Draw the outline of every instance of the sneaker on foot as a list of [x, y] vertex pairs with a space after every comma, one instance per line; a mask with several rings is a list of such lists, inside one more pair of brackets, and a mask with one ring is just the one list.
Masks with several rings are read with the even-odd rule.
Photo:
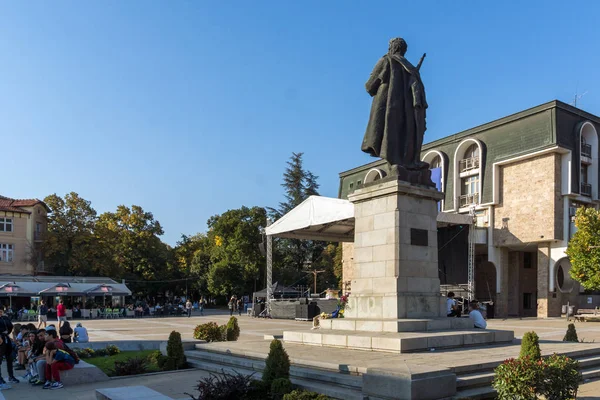
[[43, 389], [49, 389], [51, 387], [52, 383], [53, 382], [47, 381], [46, 381], [43, 387]]
[[1, 384], [0, 385], [0, 390], [7, 390], [12, 388], [11, 386], [5, 383]]
[[63, 388], [63, 384], [60, 382], [55, 382], [51, 385], [50, 389], [53, 390], [59, 389]]
[[37, 379], [36, 380], [32, 382], [33, 387], [34, 386], [37, 386], [44, 385], [44, 381]]
[[5, 384], [6, 384], [6, 382], [0, 375], [0, 385]]
[[14, 383], [17, 384], [21, 382], [16, 378], [13, 376], [14, 377], [10, 377], [8, 381], [11, 383]]

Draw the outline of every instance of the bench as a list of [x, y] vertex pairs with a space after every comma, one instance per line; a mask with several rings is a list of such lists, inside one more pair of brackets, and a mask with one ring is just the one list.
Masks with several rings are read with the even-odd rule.
[[591, 319], [600, 318], [600, 313], [597, 307], [593, 309], [578, 309], [576, 314], [573, 316], [575, 320], [575, 321], [582, 322], [586, 322], [586, 319]]
[[78, 364], [75, 365], [73, 369], [60, 372], [61, 380], [64, 384], [69, 386], [74, 385], [91, 383], [96, 382], [108, 381], [110, 378], [101, 370], [97, 367], [82, 360], [80, 360]]

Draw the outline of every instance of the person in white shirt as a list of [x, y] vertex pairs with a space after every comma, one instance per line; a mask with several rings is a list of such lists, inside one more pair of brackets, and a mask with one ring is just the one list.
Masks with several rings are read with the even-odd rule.
[[456, 300], [454, 299], [455, 295], [453, 292], [448, 292], [447, 297], [447, 317], [461, 317], [461, 311], [457, 304]]
[[469, 308], [469, 317], [472, 321], [474, 325], [474, 328], [482, 329], [486, 329], [487, 325], [487, 324], [480, 311], [479, 310], [479, 303], [476, 301], [474, 301], [470, 303]]
[[83, 327], [81, 323], [77, 323], [76, 327], [74, 330], [74, 337], [73, 339], [75, 343], [87, 343], [89, 342], [89, 338], [87, 330], [85, 327]]

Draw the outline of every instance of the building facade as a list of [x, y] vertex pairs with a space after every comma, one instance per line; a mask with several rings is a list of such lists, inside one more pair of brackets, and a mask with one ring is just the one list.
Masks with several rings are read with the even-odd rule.
[[47, 229], [47, 216], [50, 210], [44, 202], [36, 199], [28, 199], [22, 200], [5, 197], [0, 195], [0, 274], [33, 275], [48, 272], [43, 257], [42, 245]]
[[[446, 213], [475, 214], [475, 296], [480, 300], [494, 301], [497, 316], [545, 317], [560, 316], [562, 306], [566, 303], [600, 307], [600, 298], [587, 295], [569, 276], [570, 263], [565, 253], [568, 242], [575, 230], [573, 219], [576, 209], [585, 206], [597, 207], [600, 202], [599, 146], [600, 118], [559, 101], [553, 101], [423, 145], [421, 158], [430, 164], [433, 180], [446, 197], [439, 203], [439, 210]], [[466, 250], [464, 246], [468, 228], [457, 226], [438, 230], [438, 260], [441, 282], [447, 284], [465, 284], [467, 279]], [[339, 197], [343, 198], [360, 186], [386, 176], [388, 172], [386, 162], [380, 160], [340, 174]], [[352, 244], [344, 244], [344, 281], [352, 277]]]

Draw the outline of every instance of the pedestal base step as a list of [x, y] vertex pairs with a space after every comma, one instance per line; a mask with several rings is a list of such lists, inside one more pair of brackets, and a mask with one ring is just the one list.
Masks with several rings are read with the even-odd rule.
[[361, 350], [402, 353], [428, 350], [433, 349], [450, 348], [487, 345], [512, 342], [514, 338], [514, 331], [486, 330], [432, 331], [428, 332], [403, 332], [397, 333], [330, 330], [317, 330], [309, 332], [302, 332], [284, 331], [283, 340], [288, 343], [293, 343], [318, 346], [334, 347]]
[[468, 318], [455, 318], [443, 317], [445, 318], [425, 319], [403, 319], [391, 320], [356, 318], [344, 318], [319, 320], [321, 329], [330, 330], [361, 331], [374, 332], [420, 332], [450, 330], [469, 329], [473, 329], [473, 322]]

